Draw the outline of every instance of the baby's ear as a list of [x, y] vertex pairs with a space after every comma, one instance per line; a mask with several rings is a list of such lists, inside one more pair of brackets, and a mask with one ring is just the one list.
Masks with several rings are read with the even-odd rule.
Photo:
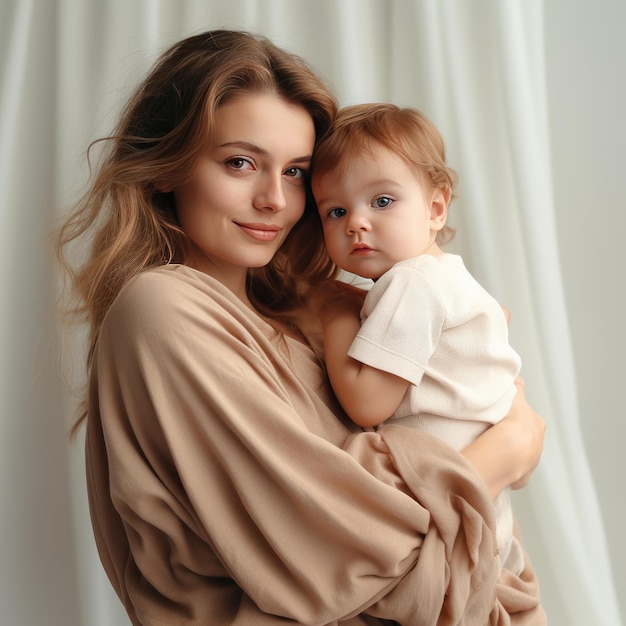
[[435, 231], [441, 230], [445, 225], [447, 218], [447, 211], [451, 196], [451, 190], [448, 188], [434, 188], [432, 192], [430, 206], [430, 215], [431, 229]]

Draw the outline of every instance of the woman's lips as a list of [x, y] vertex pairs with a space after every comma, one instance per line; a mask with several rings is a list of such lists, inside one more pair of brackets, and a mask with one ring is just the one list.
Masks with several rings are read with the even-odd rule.
[[255, 223], [251, 224], [237, 223], [244, 233], [256, 240], [265, 242], [269, 242], [273, 241], [277, 238], [280, 231], [280, 227], [276, 225], [266, 224], [257, 224]]

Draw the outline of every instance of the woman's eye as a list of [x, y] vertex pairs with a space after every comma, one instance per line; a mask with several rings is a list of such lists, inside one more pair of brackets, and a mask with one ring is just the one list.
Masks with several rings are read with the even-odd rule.
[[227, 160], [225, 163], [233, 169], [238, 170], [244, 170], [249, 169], [253, 167], [252, 163], [250, 160], [243, 157], [234, 157]]
[[337, 219], [342, 217], [346, 215], [346, 210], [342, 208], [333, 208], [328, 212], [328, 216], [333, 219]]
[[288, 168], [285, 172], [285, 175], [291, 178], [296, 179], [300, 179], [304, 178], [305, 174], [305, 172], [302, 168], [294, 167], [290, 167], [292, 168]]
[[385, 196], [381, 196], [381, 197], [375, 199], [374, 202], [374, 206], [377, 208], [386, 208], [390, 206], [392, 204], [393, 200], [389, 197]]

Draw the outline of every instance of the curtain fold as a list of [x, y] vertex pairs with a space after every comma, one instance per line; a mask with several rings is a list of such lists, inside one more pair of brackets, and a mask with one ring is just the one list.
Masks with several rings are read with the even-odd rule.
[[[544, 458], [529, 487], [514, 496], [525, 544], [538, 571], [550, 624], [619, 626], [620, 620], [602, 520], [586, 457], [576, 399], [576, 382], [558, 254], [550, 169], [541, 0], [324, 0], [318, 2], [275, 0], [110, 0], [5, 0], [0, 10], [0, 257], [1, 261], [0, 352], [3, 358], [0, 434], [0, 534], [2, 545], [0, 600], [5, 621], [15, 626], [50, 625], [121, 626], [128, 622], [100, 567], [93, 542], [85, 497], [82, 437], [70, 445], [66, 436], [72, 402], [62, 380], [55, 304], [59, 288], [51, 263], [49, 234], [57, 219], [77, 196], [86, 181], [85, 149], [90, 141], [109, 132], [126, 97], [164, 47], [187, 35], [218, 26], [258, 31], [308, 60], [332, 85], [343, 104], [381, 100], [420, 108], [432, 118], [445, 136], [450, 164], [460, 172], [459, 195], [450, 209], [450, 224], [459, 230], [451, 249], [462, 254], [474, 275], [513, 312], [511, 340], [522, 356], [529, 399], [549, 423]], [[71, 344], [69, 356], [77, 373], [83, 365], [80, 333]], [[81, 374], [68, 373], [72, 384], [81, 385]]]
[[[545, 414], [550, 418], [546, 452], [548, 462], [542, 465], [535, 489], [523, 495], [532, 504], [537, 521], [548, 519], [553, 528], [538, 524], [537, 530], [543, 534], [548, 560], [563, 598], [567, 599], [568, 622], [619, 624], [616, 593], [611, 578], [609, 557], [597, 498], [584, 446], [576, 397], [576, 379], [558, 251], [548, 136], [541, 5], [537, 2], [523, 3], [495, 3], [501, 53], [499, 57], [506, 125], [509, 132], [510, 155], [518, 205], [519, 221], [533, 311], [533, 336], [538, 342], [538, 358], [542, 360], [541, 377], [545, 386]], [[541, 385], [539, 380], [532, 380], [530, 388]], [[568, 576], [559, 576], [558, 571], [567, 572]]]
[[80, 624], [80, 606], [78, 598], [68, 448], [63, 427], [62, 382], [58, 374], [56, 354], [58, 345], [55, 321], [51, 313], [54, 300], [54, 277], [48, 253], [48, 235], [54, 216], [55, 172], [55, 95], [56, 59], [55, 2], [43, 3], [30, 0], [3, 4], [0, 24], [2, 45], [0, 76], [0, 259], [0, 356], [3, 365], [0, 374], [0, 597], [3, 623], [23, 625], [49, 623], [52, 611], [54, 624]]

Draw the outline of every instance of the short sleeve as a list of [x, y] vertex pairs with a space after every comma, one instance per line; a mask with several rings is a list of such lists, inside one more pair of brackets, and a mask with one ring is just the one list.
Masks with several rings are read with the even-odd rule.
[[439, 340], [445, 323], [445, 306], [437, 287], [422, 270], [409, 266], [396, 266], [383, 275], [370, 290], [363, 305], [361, 328], [349, 350], [349, 355], [360, 362], [403, 378], [414, 385], [418, 385]]

